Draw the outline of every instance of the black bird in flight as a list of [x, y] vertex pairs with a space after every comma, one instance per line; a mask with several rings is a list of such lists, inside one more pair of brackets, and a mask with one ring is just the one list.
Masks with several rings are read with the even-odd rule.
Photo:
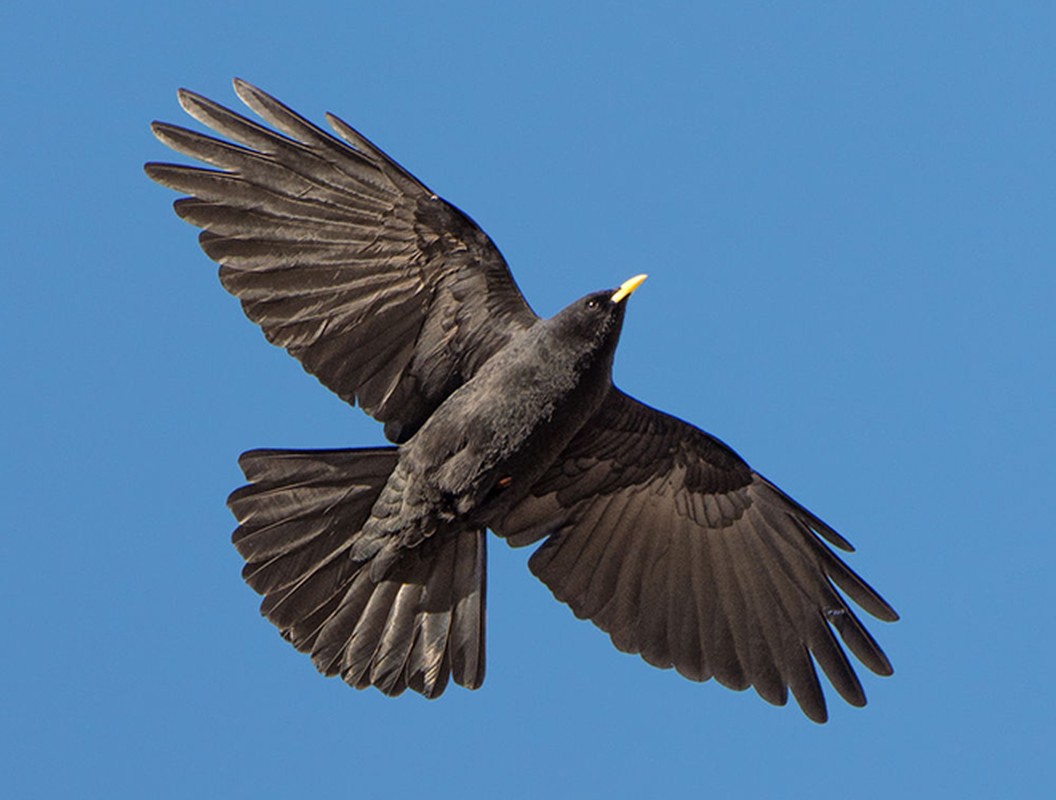
[[393, 447], [323, 450], [252, 450], [239, 459], [248, 482], [228, 502], [239, 524], [232, 541], [245, 560], [244, 578], [263, 598], [261, 612], [324, 673], [395, 696], [408, 688], [436, 698], [450, 679], [472, 690], [484, 681], [485, 561], [486, 528], [518, 547], [544, 541], [528, 561], [531, 569], [574, 613], [608, 632], [617, 648], [697, 681], [713, 679], [736, 690], [752, 686], [769, 703], [784, 705], [791, 691], [808, 718], [822, 723], [828, 716], [814, 662], [848, 703], [861, 707], [867, 700], [842, 644], [873, 672], [888, 676], [891, 664], [844, 598], [883, 621], [897, 620], [896, 611], [829, 549], [853, 550], [842, 536], [751, 468], [726, 445], [695, 427], [632, 399], [612, 384], [611, 369], [628, 299], [645, 275], [577, 300], [548, 320], [533, 314], [494, 243], [470, 218], [432, 192], [344, 121], [327, 115], [337, 139], [248, 83], [236, 79], [235, 92], [271, 129], [186, 90], [178, 93], [184, 110], [230, 142], [157, 121], [152, 130], [164, 144], [213, 168], [147, 163], [149, 177], [188, 196], [174, 202], [177, 215], [201, 228], [200, 245], [220, 266], [219, 279], [271, 342], [286, 349], [328, 388], [382, 422]]

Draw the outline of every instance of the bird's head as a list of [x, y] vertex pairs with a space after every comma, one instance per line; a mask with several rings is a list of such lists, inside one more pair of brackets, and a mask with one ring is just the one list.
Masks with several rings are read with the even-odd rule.
[[551, 323], [565, 341], [575, 341], [588, 350], [596, 353], [605, 352], [611, 356], [619, 337], [626, 308], [626, 300], [648, 276], [641, 274], [626, 281], [618, 288], [591, 293], [573, 302], [552, 318]]

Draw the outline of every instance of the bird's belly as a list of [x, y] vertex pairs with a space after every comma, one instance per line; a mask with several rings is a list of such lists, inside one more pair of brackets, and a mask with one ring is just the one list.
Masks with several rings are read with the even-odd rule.
[[531, 372], [506, 372], [502, 385], [468, 385], [448, 398], [412, 439], [402, 448], [401, 461], [415, 476], [416, 490], [427, 494], [436, 507], [467, 521], [483, 525], [505, 513], [515, 503], [526, 495], [534, 484], [561, 454], [573, 436], [596, 411], [608, 388], [607, 381], [571, 381], [566, 387], [552, 384], [543, 392]]

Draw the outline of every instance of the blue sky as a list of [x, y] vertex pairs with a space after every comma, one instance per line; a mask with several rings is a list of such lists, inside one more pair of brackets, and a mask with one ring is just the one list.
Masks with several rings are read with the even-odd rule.
[[[1054, 628], [1052, 605], [1056, 265], [1056, 12], [1051, 4], [533, 3], [516, 12], [493, 3], [36, 4], [0, 10], [3, 167], [4, 536], [0, 537], [0, 600], [6, 610], [1, 759], [9, 796], [204, 797], [397, 796], [610, 797], [703, 794], [720, 797], [1040, 796], [1052, 784]], [[143, 177], [141, 162], [170, 157], [147, 129], [152, 118], [184, 123], [174, 92], [181, 85], [233, 104], [232, 75], [253, 81], [317, 121], [330, 109], [356, 126], [491, 233], [537, 312], [551, 314], [573, 298], [644, 271], [652, 277], [633, 297], [615, 370], [624, 390], [709, 429], [858, 545], [850, 562], [901, 611], [902, 622], [872, 626], [896, 667], [894, 678], [863, 677], [871, 705], [860, 711], [833, 702], [828, 726], [712, 684], [696, 685], [615, 651], [605, 636], [558, 604], [524, 567], [528, 553], [490, 542], [488, 678], [479, 693], [453, 688], [437, 702], [356, 691], [321, 677], [256, 614], [257, 598], [241, 581], [224, 498], [241, 480], [235, 457], [252, 446], [331, 447], [381, 443], [380, 426], [330, 395], [247, 322], [170, 206], [173, 196]]]

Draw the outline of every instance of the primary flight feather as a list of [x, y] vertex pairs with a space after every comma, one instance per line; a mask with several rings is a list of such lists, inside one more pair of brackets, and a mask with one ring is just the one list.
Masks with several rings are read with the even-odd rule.
[[575, 301], [549, 320], [533, 314], [494, 243], [468, 216], [438, 197], [354, 129], [328, 114], [336, 139], [252, 85], [236, 79], [236, 94], [270, 129], [187, 90], [178, 94], [184, 110], [229, 141], [159, 122], [152, 126], [160, 141], [210, 168], [149, 163], [148, 176], [188, 196], [175, 202], [177, 214], [202, 229], [200, 245], [220, 266], [220, 280], [271, 342], [285, 348], [328, 388], [380, 421], [393, 447], [329, 450], [254, 450], [239, 459], [248, 482], [228, 499], [239, 525], [232, 539], [246, 561], [243, 577], [263, 598], [262, 611], [323, 673], [394, 695], [408, 688], [435, 698], [451, 679], [471, 689], [483, 683], [487, 528], [517, 546], [543, 542], [528, 561], [531, 569], [571, 610], [607, 631], [618, 648], [699, 681], [712, 678], [736, 690], [751, 686], [770, 703], [785, 704], [789, 688], [806, 715], [819, 723], [828, 717], [815, 663], [847, 703], [864, 706], [865, 696], [843, 647], [876, 674], [891, 674], [891, 664], [844, 598], [884, 621], [898, 619], [894, 610], [832, 551], [853, 549], [837, 532], [755, 472], [730, 448], [692, 425], [639, 403], [611, 384], [612, 361], [629, 298], [645, 275]]

